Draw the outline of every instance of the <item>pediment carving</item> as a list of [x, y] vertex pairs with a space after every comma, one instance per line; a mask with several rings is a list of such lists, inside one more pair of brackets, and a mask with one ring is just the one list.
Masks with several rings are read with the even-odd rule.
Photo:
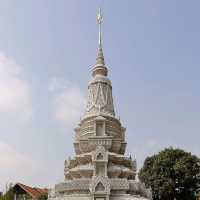
[[96, 147], [96, 149], [93, 154], [93, 160], [96, 161], [105, 161], [105, 163], [108, 159], [108, 156], [106, 151], [104, 147], [105, 146], [99, 145]]
[[111, 189], [110, 185], [111, 187], [110, 181], [108, 177], [98, 176], [99, 177], [94, 177], [91, 182], [90, 188], [90, 192], [93, 194], [98, 193], [98, 192], [102, 193], [102, 192], [106, 194], [110, 194], [110, 187]]

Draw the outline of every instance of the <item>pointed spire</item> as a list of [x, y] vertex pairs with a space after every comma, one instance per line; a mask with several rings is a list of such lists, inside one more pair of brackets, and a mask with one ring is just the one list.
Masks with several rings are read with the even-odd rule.
[[103, 22], [103, 17], [101, 12], [101, 8], [99, 8], [99, 11], [97, 15], [97, 20], [99, 27], [99, 38], [98, 43], [99, 41], [99, 46], [103, 45], [101, 44], [102, 42], [102, 38], [101, 25]]
[[104, 59], [102, 45], [102, 30], [101, 26], [103, 22], [103, 17], [101, 12], [101, 8], [99, 8], [99, 11], [97, 16], [97, 20], [99, 27], [99, 31], [98, 46], [98, 52], [96, 62], [96, 64], [100, 64], [104, 65], [105, 63], [104, 64]]
[[96, 61], [96, 63], [93, 69], [93, 76], [97, 75], [95, 74], [100, 74], [106, 76], [107, 76], [107, 69], [105, 65], [103, 52], [102, 45], [102, 27], [103, 17], [101, 12], [101, 8], [99, 8], [99, 11], [97, 15], [97, 22], [99, 27], [98, 40], [98, 51]]

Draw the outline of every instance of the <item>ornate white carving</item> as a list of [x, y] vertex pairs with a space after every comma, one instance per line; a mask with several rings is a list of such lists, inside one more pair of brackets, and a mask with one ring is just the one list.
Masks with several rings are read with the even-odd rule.
[[112, 180], [111, 178], [111, 186], [112, 190], [129, 190], [129, 181], [126, 179], [113, 178]]
[[106, 151], [104, 147], [105, 146], [99, 145], [95, 148], [97, 149], [93, 152], [92, 160], [93, 158], [93, 161], [99, 161], [98, 157], [100, 156], [98, 155], [102, 156], [102, 159], [100, 160], [107, 162], [108, 160], [108, 156]]
[[83, 179], [77, 179], [69, 181], [64, 182], [56, 185], [55, 188], [56, 192], [63, 192], [73, 190], [89, 190], [89, 187], [91, 179], [85, 179], [81, 178]]
[[[92, 178], [92, 180], [90, 186], [90, 191], [92, 194], [100, 192], [103, 192], [105, 194], [110, 194], [111, 185], [110, 184], [110, 179], [107, 177], [100, 176]], [[98, 185], [98, 184], [102, 184], [104, 188], [104, 191], [96, 191], [96, 189]]]
[[[90, 83], [88, 91], [88, 101], [87, 103], [85, 117], [88, 116], [103, 114], [108, 115], [115, 116], [114, 108], [113, 104], [112, 89], [111, 85], [108, 84], [99, 80], [99, 77], [97, 77], [98, 79], [98, 81], [94, 80]], [[105, 80], [105, 77], [104, 78]]]
[[[117, 199], [115, 195], [118, 195], [118, 200], [137, 199], [146, 199], [141, 197], [150, 197], [150, 193], [143, 184], [130, 180], [135, 180], [136, 164], [132, 159], [124, 156], [126, 147], [125, 138], [125, 129], [121, 124], [120, 120], [115, 117], [112, 92], [112, 85], [110, 81], [107, 77], [107, 70], [104, 61], [102, 46], [100, 37], [99, 47], [96, 65], [94, 67], [92, 71], [92, 77], [88, 87], [88, 99], [85, 114], [79, 125], [75, 129], [75, 142], [74, 144], [76, 156], [74, 158], [65, 161], [64, 173], [66, 182], [55, 185], [55, 193], [50, 195], [50, 200], [76, 200], [76, 199], [93, 200], [97, 197], [100, 199], [112, 200]], [[98, 21], [101, 22], [101, 15]]]
[[121, 177], [126, 178], [130, 178], [128, 177], [133, 176], [135, 175], [135, 171], [134, 171], [131, 169], [122, 165], [110, 163], [108, 167], [108, 173], [109, 177], [116, 178]]
[[69, 170], [70, 160], [68, 159], [69, 160], [65, 160], [64, 165], [64, 173], [67, 173]]
[[92, 150], [96, 149], [97, 146], [104, 146], [105, 149], [108, 150], [111, 148], [112, 143], [112, 139], [111, 138], [113, 137], [108, 137], [102, 136], [104, 137], [90, 137], [89, 140], [89, 146], [90, 150]]

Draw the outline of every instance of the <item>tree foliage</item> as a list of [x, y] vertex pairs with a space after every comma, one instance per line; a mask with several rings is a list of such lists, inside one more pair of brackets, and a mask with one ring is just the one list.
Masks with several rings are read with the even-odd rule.
[[0, 197], [0, 200], [13, 200], [14, 198], [14, 193], [13, 188], [11, 183], [8, 188], [6, 190], [5, 194]]
[[47, 193], [45, 194], [39, 195], [41, 196], [37, 199], [40, 200], [47, 200], [48, 198], [48, 194]]
[[153, 199], [156, 200], [162, 199], [163, 200], [191, 200], [195, 199], [195, 192], [200, 182], [198, 175], [200, 174], [200, 159], [196, 156], [184, 151], [180, 149], [167, 148], [162, 151], [156, 155], [151, 156], [146, 158], [143, 168], [140, 170], [139, 175], [140, 180], [145, 183], [146, 187], [151, 187]]

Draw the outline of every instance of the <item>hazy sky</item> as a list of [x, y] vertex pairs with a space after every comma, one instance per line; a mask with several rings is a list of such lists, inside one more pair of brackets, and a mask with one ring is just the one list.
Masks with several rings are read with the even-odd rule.
[[103, 45], [106, 64], [109, 70], [109, 76], [113, 84], [113, 93], [116, 111], [123, 124], [127, 129], [126, 138], [128, 142], [127, 155], [137, 158], [139, 168], [146, 156], [151, 155], [166, 147], [179, 147], [200, 156], [200, 77], [200, 11], [200, 1], [176, 0], [161, 1], [155, 0], [126, 0], [122, 1], [110, 0], [99, 1], [93, 0], [19, 0], [0, 0], [0, 189], [4, 188], [6, 183], [18, 181], [27, 184], [41, 186], [52, 186], [56, 183], [63, 180], [63, 167], [64, 159], [74, 154], [73, 148], [74, 130], [84, 110], [84, 104], [87, 94], [87, 86], [92, 66], [95, 62], [97, 47], [97, 30], [96, 18], [97, 8], [101, 5], [104, 17], [103, 30]]

